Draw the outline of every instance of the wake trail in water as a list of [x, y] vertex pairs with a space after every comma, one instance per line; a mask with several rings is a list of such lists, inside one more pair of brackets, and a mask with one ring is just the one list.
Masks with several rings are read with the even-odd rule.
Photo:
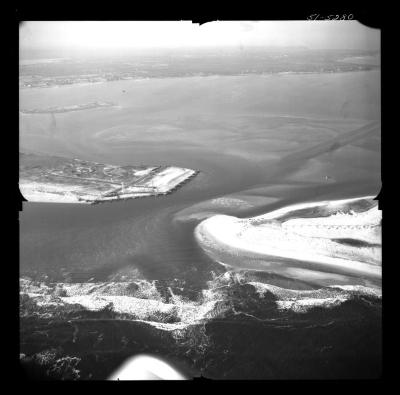
[[374, 121], [356, 129], [339, 135], [328, 140], [308, 148], [297, 151], [287, 155], [282, 158], [275, 164], [268, 168], [268, 174], [267, 178], [268, 182], [275, 180], [281, 181], [283, 177], [289, 175], [293, 172], [298, 170], [305, 162], [329, 152], [332, 152], [348, 145], [372, 134], [376, 134], [380, 127], [380, 122]]

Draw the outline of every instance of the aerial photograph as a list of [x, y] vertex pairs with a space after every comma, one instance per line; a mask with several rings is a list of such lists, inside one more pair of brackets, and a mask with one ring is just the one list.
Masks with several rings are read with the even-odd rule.
[[382, 377], [382, 211], [377, 199], [381, 189], [381, 30], [364, 25], [348, 14], [338, 20], [214, 21], [201, 24], [189, 21], [22, 21], [19, 25], [19, 191], [25, 200], [19, 213], [19, 358], [22, 376], [29, 380], [288, 380], [376, 379]]

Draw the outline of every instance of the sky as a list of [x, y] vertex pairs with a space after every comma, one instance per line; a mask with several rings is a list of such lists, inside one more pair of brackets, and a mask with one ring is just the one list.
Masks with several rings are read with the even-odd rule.
[[20, 24], [20, 50], [44, 50], [48, 49], [85, 50], [93, 51], [104, 50], [159, 48], [199, 47], [216, 46], [228, 47], [265, 46], [305, 46], [312, 49], [361, 49], [380, 50], [380, 31], [367, 27], [356, 21], [220, 21], [210, 22], [202, 25], [194, 24], [190, 21], [52, 21], [27, 21]]

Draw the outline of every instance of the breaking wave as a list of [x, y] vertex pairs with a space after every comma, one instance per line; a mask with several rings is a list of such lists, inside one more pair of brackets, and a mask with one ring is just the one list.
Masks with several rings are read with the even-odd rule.
[[244, 316], [257, 320], [273, 320], [289, 313], [300, 314], [309, 312], [316, 308], [330, 309], [341, 305], [346, 302], [366, 298], [366, 303], [375, 302], [379, 304], [382, 296], [380, 288], [360, 286], [332, 286], [313, 289], [290, 289], [264, 282], [260, 277], [250, 272], [240, 272], [228, 271], [220, 275], [212, 273], [213, 277], [208, 283], [208, 287], [199, 292], [194, 301], [175, 292], [171, 287], [167, 287], [168, 294], [162, 295], [155, 283], [144, 280], [132, 282], [64, 283], [47, 284], [25, 278], [20, 279], [20, 306], [21, 317], [33, 316], [44, 319], [57, 318], [64, 320], [77, 319], [118, 319], [140, 321], [162, 330], [171, 331], [182, 330], [191, 326], [213, 320], [226, 319], [233, 319]]

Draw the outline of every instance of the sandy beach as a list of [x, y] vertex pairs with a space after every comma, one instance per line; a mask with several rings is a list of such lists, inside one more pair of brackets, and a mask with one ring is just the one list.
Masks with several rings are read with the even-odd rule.
[[[351, 199], [300, 204], [286, 207], [256, 217], [242, 219], [225, 215], [216, 215], [200, 223], [195, 230], [196, 239], [205, 252], [220, 263], [237, 268], [263, 270], [305, 280], [320, 280], [326, 278], [341, 280], [341, 277], [351, 276], [375, 279], [381, 278], [381, 214], [371, 196]], [[371, 206], [366, 209], [353, 208], [363, 202]]]

